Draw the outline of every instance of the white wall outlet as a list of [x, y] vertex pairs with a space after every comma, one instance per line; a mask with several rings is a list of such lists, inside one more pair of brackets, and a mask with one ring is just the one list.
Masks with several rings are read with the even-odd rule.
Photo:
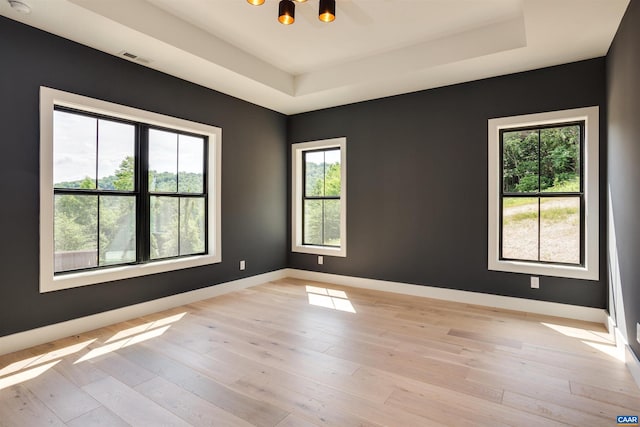
[[640, 322], [637, 323], [637, 329], [636, 327], [637, 333], [637, 342], [640, 343]]
[[321, 265], [325, 262], [324, 261], [323, 256], [318, 256], [318, 264]]
[[245, 260], [241, 260], [239, 264], [239, 269], [241, 270], [245, 270], [246, 266]]
[[539, 282], [539, 277], [531, 276], [530, 280], [531, 288], [534, 289], [538, 289], [540, 285]]

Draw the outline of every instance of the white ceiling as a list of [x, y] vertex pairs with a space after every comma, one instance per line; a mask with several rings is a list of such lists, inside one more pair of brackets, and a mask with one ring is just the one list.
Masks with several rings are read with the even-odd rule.
[[630, 0], [337, 0], [336, 20], [328, 25], [317, 20], [318, 0], [296, 3], [296, 22], [288, 27], [277, 22], [278, 0], [267, 0], [261, 7], [252, 6], [244, 0], [21, 0], [31, 7], [31, 14], [21, 14], [11, 8], [6, 0], [0, 0], [0, 14], [13, 19], [117, 56], [126, 51], [140, 56], [136, 61], [147, 66], [280, 112], [290, 114], [571, 62], [605, 55]]

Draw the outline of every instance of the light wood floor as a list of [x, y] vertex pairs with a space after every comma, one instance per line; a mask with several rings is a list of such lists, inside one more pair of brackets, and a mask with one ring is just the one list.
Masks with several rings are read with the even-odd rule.
[[617, 415], [640, 415], [640, 392], [623, 363], [608, 354], [614, 349], [602, 325], [525, 314], [297, 280], [281, 280], [0, 357], [0, 426], [158, 426], [181, 425], [208, 426], [428, 426], [432, 425], [471, 426], [541, 426], [552, 425], [615, 426]]

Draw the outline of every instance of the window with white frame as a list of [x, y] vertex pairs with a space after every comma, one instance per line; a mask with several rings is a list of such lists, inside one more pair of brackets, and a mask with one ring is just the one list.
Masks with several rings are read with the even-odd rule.
[[221, 129], [43, 87], [41, 91], [41, 216], [40, 289], [44, 292], [220, 262], [220, 173]]
[[494, 119], [489, 120], [489, 253], [488, 266], [490, 270], [595, 280], [599, 279], [598, 244], [599, 213], [598, 184], [598, 106], [578, 109]]
[[337, 138], [333, 139], [292, 144], [292, 183], [292, 229], [292, 251], [313, 254], [335, 256], [346, 256], [346, 138]]

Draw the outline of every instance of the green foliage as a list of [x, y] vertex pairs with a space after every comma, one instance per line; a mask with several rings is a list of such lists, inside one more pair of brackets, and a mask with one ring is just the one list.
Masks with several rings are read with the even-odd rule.
[[176, 174], [168, 172], [149, 171], [149, 187], [150, 191], [161, 192], [167, 192], [172, 193], [177, 191], [176, 188], [179, 184], [179, 192], [184, 193], [203, 193], [203, 175], [199, 173], [181, 172], [179, 174], [179, 182], [176, 178]]
[[[305, 243], [323, 245], [340, 245], [340, 200], [308, 200], [305, 204], [304, 210], [305, 222], [304, 227]], [[328, 164], [324, 163], [315, 163], [307, 162], [306, 167], [306, 196], [340, 196], [341, 188], [341, 169], [339, 163]]]
[[556, 181], [553, 186], [548, 191], [555, 192], [580, 192], [580, 180], [578, 176], [574, 176], [572, 177], [565, 177], [561, 178], [557, 177]]
[[[559, 207], [549, 208], [541, 211], [541, 220], [551, 222], [565, 222], [567, 219], [578, 218], [579, 209], [576, 207]], [[504, 224], [510, 224], [514, 222], [527, 221], [537, 221], [538, 217], [538, 211], [537, 210], [529, 210], [505, 216], [503, 220]]]
[[[105, 195], [99, 196], [86, 194], [75, 194], [71, 195], [57, 195], [55, 199], [54, 228], [56, 253], [83, 250], [96, 251], [99, 244], [99, 265], [104, 265], [135, 261], [136, 246], [135, 203], [135, 195], [125, 196]], [[174, 202], [175, 208], [167, 208], [167, 204], [151, 203], [152, 232], [150, 239], [152, 258], [158, 258], [177, 255], [180, 246], [180, 254], [201, 253], [205, 248], [204, 224], [205, 210], [204, 199], [185, 197], [180, 199], [164, 198]], [[99, 179], [100, 190], [134, 191], [135, 159], [127, 156], [113, 175]], [[203, 174], [180, 172], [180, 190], [184, 192], [201, 193], [203, 189]], [[176, 192], [176, 175], [167, 172], [159, 173], [151, 171], [156, 183], [162, 190]], [[87, 177], [81, 180], [56, 184], [56, 188], [85, 189], [96, 189], [95, 179]], [[178, 199], [182, 205], [182, 217], [178, 216]], [[98, 224], [98, 208], [100, 211]], [[155, 224], [160, 228], [152, 228]]]
[[[95, 231], [97, 226], [97, 197], [89, 195], [76, 196], [74, 195], [59, 195], [55, 197], [54, 232], [55, 252], [74, 251], [95, 251], [97, 248], [97, 236]], [[88, 185], [85, 180], [84, 185]]]
[[127, 156], [121, 163], [118, 170], [115, 173], [115, 179], [112, 183], [113, 189], [121, 191], [134, 191], [135, 163], [135, 159], [131, 156]]
[[558, 186], [567, 181], [572, 181], [579, 177], [580, 169], [579, 159], [580, 135], [580, 126], [565, 126], [560, 127], [535, 130], [504, 132], [503, 137], [503, 188], [505, 192], [526, 192], [553, 191], [552, 187]]

